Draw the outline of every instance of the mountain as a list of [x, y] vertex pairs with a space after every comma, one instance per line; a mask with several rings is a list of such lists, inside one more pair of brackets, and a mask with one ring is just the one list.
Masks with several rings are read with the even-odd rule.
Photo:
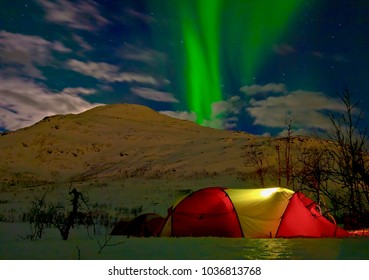
[[79, 114], [58, 115], [45, 118], [41, 121], [32, 126], [12, 132], [4, 133], [0, 135], [0, 183], [3, 187], [14, 186], [33, 186], [58, 182], [100, 180], [112, 180], [136, 177], [153, 179], [162, 178], [182, 179], [213, 176], [236, 175], [246, 171], [244, 146], [251, 141], [265, 141], [264, 137], [257, 137], [246, 133], [214, 129], [198, 125], [193, 122], [172, 118], [140, 105], [122, 104], [100, 106]]

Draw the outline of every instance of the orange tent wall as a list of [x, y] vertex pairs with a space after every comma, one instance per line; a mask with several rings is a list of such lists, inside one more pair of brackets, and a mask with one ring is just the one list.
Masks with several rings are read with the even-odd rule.
[[275, 237], [345, 237], [350, 236], [350, 234], [325, 218], [316, 209], [316, 203], [302, 194], [303, 193], [295, 193], [292, 197], [281, 220], [279, 228]]
[[222, 188], [214, 187], [199, 190], [186, 197], [176, 206], [174, 211], [171, 214], [171, 236], [191, 236], [195, 237], [204, 236], [233, 237], [242, 237], [242, 234], [238, 219], [232, 203], [227, 195]]

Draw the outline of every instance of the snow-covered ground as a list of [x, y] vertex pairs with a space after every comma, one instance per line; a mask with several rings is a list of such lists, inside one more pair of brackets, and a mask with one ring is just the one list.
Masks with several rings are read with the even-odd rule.
[[[106, 241], [106, 228], [102, 226], [97, 227], [96, 234], [92, 234], [91, 227], [88, 235], [87, 227], [81, 226], [73, 228], [67, 241], [61, 240], [59, 233], [56, 229], [46, 229], [45, 234], [41, 239], [33, 241], [24, 238], [30, 231], [30, 224], [19, 221], [23, 214], [28, 211], [32, 200], [44, 193], [45, 189], [37, 189], [29, 190], [23, 189], [1, 193], [0, 213], [9, 217], [14, 216], [15, 223], [0, 222], [0, 259], [103, 259], [146, 259], [150, 260], [159, 259], [365, 259], [369, 259], [369, 238], [327, 239], [266, 239], [220, 238], [128, 238], [121, 236], [115, 236], [110, 239], [107, 246], [100, 251], [100, 245]], [[195, 180], [177, 181], [133, 179], [122, 182], [109, 182], [105, 187], [100, 184], [84, 186], [74, 186], [86, 193], [91, 203], [98, 202], [102, 210], [117, 218], [124, 218], [123, 213], [119, 213], [120, 206], [129, 209], [142, 206], [142, 213], [155, 212], [165, 217], [167, 208], [171, 206], [177, 198], [190, 190], [213, 185], [219, 185], [233, 187], [242, 187], [240, 182], [231, 182], [229, 178], [224, 178], [220, 181], [207, 178], [203, 180]], [[60, 201], [67, 203], [69, 198], [65, 187], [51, 189], [47, 191], [46, 201]]]
[[42, 239], [33, 241], [21, 239], [29, 230], [29, 225], [25, 223], [0, 223], [0, 259], [14, 260], [21, 259], [43, 260], [50, 259], [64, 260], [89, 259], [97, 260], [102, 259], [116, 260], [123, 259], [138, 260], [142, 259], [151, 260], [159, 259], [163, 260], [174, 259], [228, 259], [232, 260], [243, 259], [255, 260], [266, 259], [328, 259], [332, 260], [341, 259], [360, 259], [369, 260], [369, 238], [329, 239], [255, 239], [233, 238], [164, 238], [160, 237], [154, 238], [128, 238], [121, 236], [114, 236], [100, 252], [100, 245], [106, 241], [105, 230], [102, 226], [92, 238], [90, 238], [85, 227], [73, 228], [69, 240], [65, 241], [61, 240], [58, 231], [54, 229], [48, 229]]

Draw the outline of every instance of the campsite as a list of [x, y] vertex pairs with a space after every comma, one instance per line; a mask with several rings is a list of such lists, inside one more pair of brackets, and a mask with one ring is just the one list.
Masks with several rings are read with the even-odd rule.
[[[368, 238], [357, 237], [353, 238], [237, 238], [211, 237], [131, 237], [115, 235], [108, 241], [109, 246], [104, 247], [100, 252], [101, 247], [107, 239], [111, 229], [101, 225], [96, 228], [96, 233], [92, 234], [92, 229], [83, 225], [77, 226], [71, 229], [69, 240], [62, 240], [58, 231], [54, 228], [47, 228], [41, 238], [32, 241], [23, 237], [30, 232], [30, 223], [13, 222], [15, 223], [1, 222], [0, 227], [0, 259], [19, 260], [17, 259], [40, 260], [46, 259], [67, 260], [89, 259], [94, 260], [178, 260], [262, 260], [345, 260], [369, 259], [369, 254], [367, 248], [369, 244]], [[176, 201], [176, 198], [183, 197], [182, 185], [178, 184], [176, 188], [170, 190], [166, 188], [160, 189], [157, 185], [156, 190], [160, 190], [161, 197], [152, 196], [153, 201], [161, 202], [155, 205], [148, 203], [143, 207], [143, 212], [155, 211], [165, 216], [168, 209], [159, 208], [161, 204], [165, 206]], [[134, 193], [121, 193], [130, 198], [126, 205], [130, 207], [140, 202], [140, 198], [147, 194], [147, 181]], [[139, 182], [135, 179], [131, 184], [127, 183], [127, 190]], [[105, 194], [100, 194], [98, 199], [104, 199]], [[156, 184], [164, 185], [163, 181], [158, 180]], [[194, 184], [202, 183], [198, 180]], [[89, 193], [93, 198], [93, 191]], [[112, 197], [108, 193], [106, 197]], [[148, 184], [156, 183], [152, 181]]]
[[[290, 188], [282, 187], [287, 185], [285, 163], [294, 163], [300, 151], [317, 151], [321, 142], [309, 137], [281, 138], [262, 137], [238, 132], [212, 129], [162, 115], [143, 106], [121, 104], [97, 107], [82, 114], [50, 117], [32, 126], [15, 132], [3, 134], [0, 139], [2, 158], [7, 160], [2, 162], [1, 219], [0, 258], [8, 259], [198, 259], [367, 259], [368, 238], [347, 236], [342, 218], [328, 216], [328, 199], [318, 201], [314, 188], [308, 189], [310, 181], [303, 177], [289, 182]], [[130, 231], [119, 235], [111, 235], [113, 228], [120, 221], [131, 226]], [[284, 143], [289, 143], [291, 157], [279, 159], [276, 146], [285, 149]], [[185, 222], [186, 217], [194, 217], [200, 226], [190, 231], [191, 223]], [[68, 233], [64, 241], [60, 234], [68, 223]], [[82, 195], [74, 203], [73, 190]], [[243, 226], [242, 230], [231, 228], [231, 224]], [[296, 186], [306, 186], [300, 194]], [[73, 224], [68, 222], [72, 216], [76, 206]], [[158, 224], [164, 228], [153, 230], [153, 226]], [[192, 149], [185, 149], [188, 143], [194, 144]], [[283, 163], [283, 173], [277, 172]], [[302, 167], [295, 163], [294, 170]], [[75, 126], [87, 128], [75, 130]], [[51, 220], [41, 220], [48, 216]], [[196, 212], [185, 213], [190, 209]], [[147, 222], [144, 228], [139, 226]]]
[[143, 0], [109, 1], [87, 0], [0, 0], [0, 260], [175, 259], [369, 259], [369, 130], [368, 115], [369, 1], [241, 0]]
[[[95, 260], [181, 260], [191, 259], [206, 260], [269, 260], [273, 259], [286, 260], [344, 260], [369, 259], [369, 254], [367, 249], [369, 242], [368, 238], [357, 237], [353, 238], [236, 238], [210, 237], [141, 237], [113, 236], [107, 243], [112, 246], [106, 246], [100, 252], [101, 246], [106, 240], [111, 229], [101, 225], [95, 228], [97, 233], [93, 234], [92, 228], [88, 228], [84, 225], [76, 226], [72, 229], [68, 240], [62, 240], [56, 228], [47, 228], [41, 238], [33, 241], [25, 238], [26, 233], [30, 232], [30, 223], [14, 222], [1, 222], [0, 227], [0, 259], [19, 260], [17, 259], [40, 260], [46, 259], [67, 260], [90, 259]], [[129, 197], [126, 204], [129, 207], [136, 205], [141, 201], [140, 197], [148, 196], [148, 185], [156, 184], [155, 190], [160, 191], [161, 197], [152, 196], [153, 201], [160, 202], [155, 205], [149, 201], [144, 207], [142, 212], [155, 211], [165, 216], [167, 212], [166, 206], [183, 196], [183, 185], [179, 183], [175, 188], [169, 190], [167, 186], [162, 188], [157, 185], [164, 185], [166, 181], [143, 182], [134, 194], [131, 189], [138, 184], [138, 180], [132, 180], [126, 187], [127, 193], [121, 192], [122, 196]], [[102, 199], [109, 197], [114, 205], [113, 195], [107, 191], [98, 195], [91, 190], [89, 196]], [[193, 185], [201, 184], [201, 180], [193, 180]]]

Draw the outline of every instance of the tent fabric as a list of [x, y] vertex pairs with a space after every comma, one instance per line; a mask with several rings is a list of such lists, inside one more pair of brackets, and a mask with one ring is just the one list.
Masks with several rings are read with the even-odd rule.
[[160, 236], [197, 236], [236, 237], [259, 238], [281, 237], [285, 238], [294, 237], [342, 237], [351, 236], [348, 232], [340, 228], [319, 213], [316, 203], [301, 193], [284, 188], [235, 189], [231, 189], [220, 187], [210, 187], [196, 191], [178, 201], [170, 208], [168, 216]]
[[220, 188], [205, 188], [184, 198], [175, 208], [175, 210], [172, 214], [172, 236], [212, 236], [215, 232], [217, 236], [232, 237], [242, 237], [242, 233], [239, 224], [238, 218], [233, 205], [226, 193]]
[[159, 236], [163, 227], [165, 222], [165, 218], [157, 214], [153, 213], [146, 213], [141, 215], [140, 215], [129, 221], [120, 220], [116, 223], [111, 232], [110, 235], [121, 235], [141, 237]]
[[346, 237], [351, 235], [346, 231], [337, 226], [324, 217], [317, 209], [317, 204], [313, 201], [305, 196], [301, 193], [296, 193], [292, 198], [285, 212], [284, 216], [281, 220], [281, 224], [276, 237], [305, 237], [308, 232], [308, 237]]
[[223, 189], [228, 195], [235, 207], [240, 223], [244, 237], [262, 237], [266, 238], [271, 237], [275, 237], [278, 227], [280, 223], [280, 219], [288, 205], [289, 199], [293, 194], [293, 192], [287, 189], [277, 188], [271, 188], [267, 189]]

